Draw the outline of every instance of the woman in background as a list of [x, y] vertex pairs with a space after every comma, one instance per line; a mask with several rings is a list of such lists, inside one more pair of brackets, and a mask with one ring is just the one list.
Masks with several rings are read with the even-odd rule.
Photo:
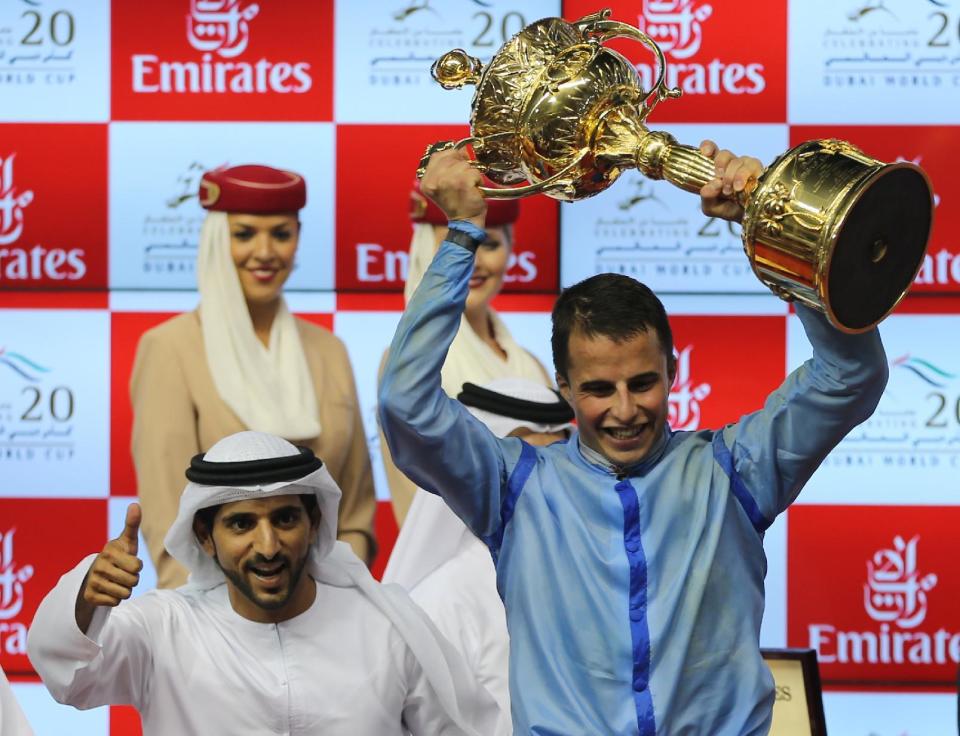
[[369, 458], [351, 366], [344, 344], [328, 330], [290, 315], [281, 290], [293, 269], [300, 236], [299, 210], [306, 204], [306, 184], [299, 174], [258, 165], [246, 165], [207, 172], [201, 179], [199, 197], [208, 214], [201, 230], [198, 264], [199, 308], [171, 319], [144, 334], [139, 343], [130, 386], [134, 416], [132, 448], [143, 515], [142, 530], [162, 588], [176, 587], [186, 581], [186, 572], [164, 549], [164, 538], [177, 513], [179, 498], [185, 484], [183, 469], [194, 455], [204, 452], [222, 437], [247, 429], [270, 433], [309, 447], [322, 459], [343, 492], [338, 521], [339, 539], [348, 542], [360, 558], [370, 563], [375, 551], [373, 524], [375, 501]]

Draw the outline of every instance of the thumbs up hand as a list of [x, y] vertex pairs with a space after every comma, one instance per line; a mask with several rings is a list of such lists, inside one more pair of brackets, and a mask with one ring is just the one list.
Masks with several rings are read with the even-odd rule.
[[92, 617], [94, 607], [101, 606], [113, 607], [131, 596], [133, 588], [139, 583], [139, 574], [143, 566], [141, 560], [137, 557], [138, 547], [138, 531], [141, 521], [142, 513], [139, 504], [133, 502], [127, 509], [124, 529], [118, 537], [108, 542], [95, 560], [88, 572], [77, 602], [76, 618], [81, 630], [86, 631]]
[[125, 552], [136, 558], [138, 551], [138, 532], [142, 517], [142, 512], [138, 503], [131, 503], [127, 510], [124, 529], [116, 541], [120, 542], [125, 548]]

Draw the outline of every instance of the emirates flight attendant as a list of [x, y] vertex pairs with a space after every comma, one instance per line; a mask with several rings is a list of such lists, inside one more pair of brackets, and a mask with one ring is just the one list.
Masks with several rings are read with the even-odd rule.
[[247, 429], [271, 433], [309, 447], [320, 457], [343, 492], [338, 521], [338, 538], [349, 543], [359, 557], [368, 563], [376, 550], [372, 528], [375, 500], [368, 453], [351, 366], [343, 343], [328, 330], [291, 315], [281, 292], [294, 266], [300, 237], [299, 210], [306, 204], [306, 184], [300, 174], [259, 165], [245, 165], [206, 172], [200, 182], [199, 199], [208, 214], [202, 227], [197, 269], [200, 300], [199, 309], [178, 316], [145, 333], [139, 344], [130, 387], [134, 416], [132, 447], [143, 514], [143, 533], [158, 575], [158, 587], [177, 587], [186, 580], [186, 570], [165, 551], [162, 540], [177, 514], [183, 468], [195, 454], [204, 452], [222, 437]]

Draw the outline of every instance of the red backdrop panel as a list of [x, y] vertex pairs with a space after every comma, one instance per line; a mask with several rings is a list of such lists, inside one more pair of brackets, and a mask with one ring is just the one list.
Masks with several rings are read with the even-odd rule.
[[141, 120], [328, 121], [332, 119], [333, 79], [333, 2], [241, 2], [214, 12], [205, 11], [189, 0], [159, 3], [143, 3], [115, 0], [112, 4], [112, 119], [117, 120]]
[[[679, 354], [677, 377], [670, 396], [670, 425], [674, 429], [716, 428], [735, 421], [744, 414], [761, 408], [767, 395], [781, 383], [785, 375], [786, 319], [780, 316], [672, 316], [670, 320], [676, 350]], [[748, 359], [737, 347], [748, 342], [750, 346]]]
[[28, 628], [42, 599], [54, 586], [62, 575], [77, 564], [88, 554], [99, 552], [106, 542], [107, 526], [107, 501], [103, 499], [46, 499], [0, 498], [0, 667], [10, 674], [28, 674], [34, 672], [26, 653], [26, 637]]
[[788, 646], [818, 648], [822, 679], [833, 682], [878, 684], [915, 683], [955, 683], [960, 655], [960, 598], [956, 594], [960, 581], [960, 566], [955, 547], [956, 530], [960, 524], [960, 507], [860, 506], [793, 506], [788, 512]]
[[[338, 125], [337, 131], [336, 290], [385, 291], [402, 291], [411, 236], [409, 197], [417, 166], [426, 146], [436, 141], [459, 139], [469, 134], [465, 126], [414, 126]], [[558, 284], [558, 202], [544, 196], [534, 196], [521, 201], [521, 214], [515, 226], [515, 241], [511, 263], [505, 278], [505, 292], [556, 292]]]
[[61, 289], [107, 288], [107, 126], [91, 124], [4, 124], [0, 145], [0, 289], [44, 288]]
[[[652, 0], [611, 0], [602, 4], [589, 0], [567, 0], [564, 4], [564, 17], [571, 21], [604, 7], [612, 9], [612, 19], [636, 26], [651, 36], [665, 54], [667, 65], [667, 84], [684, 90], [681, 99], [663, 101], [652, 114], [651, 125], [663, 122], [723, 122], [782, 123], [786, 118], [787, 0], [774, 0], [745, 6], [741, 3], [694, 0], [687, 2], [656, 2]], [[655, 56], [644, 46], [633, 41], [617, 41], [610, 44], [636, 64], [647, 90], [651, 90], [656, 72]]]
[[883, 161], [892, 162], [903, 160], [913, 161], [923, 168], [932, 181], [936, 204], [933, 229], [925, 261], [912, 288], [912, 292], [944, 293], [960, 291], [960, 243], [957, 239], [957, 233], [960, 229], [960, 185], [955, 174], [957, 156], [956, 145], [960, 130], [957, 126], [792, 126], [790, 133], [791, 145], [818, 138], [838, 138], [852, 142], [869, 155]]

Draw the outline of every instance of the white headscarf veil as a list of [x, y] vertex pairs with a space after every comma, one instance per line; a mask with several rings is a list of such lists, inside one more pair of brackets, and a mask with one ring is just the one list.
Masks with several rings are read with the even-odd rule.
[[[374, 580], [366, 566], [345, 543], [336, 541], [337, 515], [341, 492], [324, 465], [306, 475], [294, 480], [244, 486], [215, 486], [189, 482], [181, 496], [179, 512], [165, 539], [165, 545], [170, 554], [189, 569], [190, 575], [185, 591], [209, 589], [224, 583], [225, 577], [211, 557], [205, 553], [193, 531], [193, 521], [197, 510], [235, 501], [281, 495], [313, 493], [316, 497], [321, 514], [321, 524], [311, 549], [306, 570], [316, 581], [334, 586], [357, 588], [393, 623], [419, 662], [442, 707], [463, 732], [471, 736], [488, 736], [507, 715], [501, 714], [492, 697], [479, 685], [458, 654], [400, 586], [382, 585]], [[281, 438], [258, 432], [247, 431], [228, 436], [216, 443], [202, 458], [207, 463], [228, 463], [282, 458], [300, 455], [300, 450]]]
[[295, 321], [282, 297], [271, 330], [268, 348], [256, 336], [230, 250], [230, 234], [226, 212], [210, 211], [202, 225], [197, 267], [202, 331], [207, 362], [219, 395], [243, 423], [251, 429], [297, 440], [318, 437], [321, 430], [315, 391]]

